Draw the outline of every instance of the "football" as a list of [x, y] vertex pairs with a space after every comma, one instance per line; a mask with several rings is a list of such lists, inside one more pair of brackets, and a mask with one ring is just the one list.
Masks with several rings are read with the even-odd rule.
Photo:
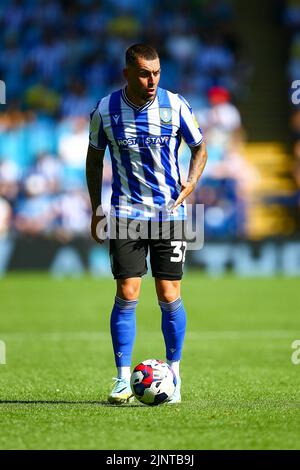
[[133, 394], [140, 402], [146, 405], [153, 406], [159, 405], [165, 403], [174, 393], [177, 381], [174, 373], [168, 364], [160, 360], [154, 359], [150, 359], [142, 362], [135, 367], [132, 373], [130, 382]]

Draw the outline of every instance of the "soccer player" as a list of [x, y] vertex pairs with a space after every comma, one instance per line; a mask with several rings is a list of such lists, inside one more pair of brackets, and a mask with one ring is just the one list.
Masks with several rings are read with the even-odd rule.
[[[149, 249], [152, 273], [162, 317], [162, 329], [166, 350], [166, 359], [177, 377], [177, 386], [169, 404], [181, 403], [181, 384], [179, 368], [186, 327], [186, 314], [180, 294], [180, 289], [186, 245], [183, 233], [179, 238], [175, 223], [183, 225], [186, 218], [185, 199], [194, 189], [206, 163], [207, 155], [203, 136], [189, 105], [183, 97], [158, 87], [160, 76], [160, 61], [157, 51], [149, 45], [135, 44], [126, 51], [126, 66], [123, 72], [128, 85], [100, 100], [91, 114], [89, 144], [86, 163], [86, 174], [92, 209], [91, 234], [98, 243], [103, 243], [102, 231], [105, 217], [101, 211], [101, 191], [104, 151], [109, 146], [113, 173], [111, 207], [117, 235], [123, 225], [128, 228], [133, 219], [148, 224], [154, 219], [159, 225], [155, 236], [131, 236], [130, 230], [125, 238], [116, 236], [110, 239], [110, 254], [112, 271], [116, 282], [116, 296], [111, 315], [110, 325], [117, 375], [113, 389], [108, 398], [111, 403], [126, 403], [133, 399], [130, 383], [131, 356], [135, 338], [135, 315], [141, 284], [141, 278], [147, 271], [146, 257]], [[189, 174], [186, 182], [181, 182], [178, 164], [178, 150], [182, 137], [191, 149]], [[162, 223], [169, 223], [169, 237], [163, 236]]]

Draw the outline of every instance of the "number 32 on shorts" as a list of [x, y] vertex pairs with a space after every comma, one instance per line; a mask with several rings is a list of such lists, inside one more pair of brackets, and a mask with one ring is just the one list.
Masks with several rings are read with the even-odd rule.
[[185, 257], [187, 242], [185, 241], [171, 241], [171, 245], [173, 248], [173, 255], [175, 255], [176, 256], [171, 256], [170, 261], [173, 262], [185, 262]]

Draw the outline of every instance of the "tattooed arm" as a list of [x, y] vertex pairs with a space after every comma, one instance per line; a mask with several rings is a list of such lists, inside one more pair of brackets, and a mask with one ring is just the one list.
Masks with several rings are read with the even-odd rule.
[[106, 217], [101, 214], [101, 194], [102, 186], [103, 168], [103, 164], [104, 154], [105, 150], [98, 150], [89, 145], [87, 154], [86, 163], [86, 179], [91, 203], [92, 209], [91, 232], [92, 237], [99, 243], [103, 243], [103, 239], [99, 238], [97, 234], [97, 227], [98, 223]]
[[206, 147], [203, 141], [201, 144], [195, 147], [190, 147], [191, 151], [191, 157], [188, 178], [186, 182], [182, 183], [181, 191], [174, 205], [175, 210], [186, 198], [195, 188], [198, 181], [203, 172], [207, 159], [207, 154]]

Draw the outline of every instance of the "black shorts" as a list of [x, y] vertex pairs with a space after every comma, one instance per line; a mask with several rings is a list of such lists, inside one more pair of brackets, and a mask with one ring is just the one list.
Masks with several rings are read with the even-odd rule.
[[112, 273], [115, 279], [122, 279], [134, 277], [140, 277], [147, 273], [147, 259], [148, 251], [150, 251], [150, 259], [152, 274], [153, 277], [166, 280], [181, 280], [183, 273], [183, 268], [187, 243], [185, 239], [185, 221], [158, 222], [148, 221], [140, 221], [118, 218], [111, 220], [110, 225], [110, 256]]

